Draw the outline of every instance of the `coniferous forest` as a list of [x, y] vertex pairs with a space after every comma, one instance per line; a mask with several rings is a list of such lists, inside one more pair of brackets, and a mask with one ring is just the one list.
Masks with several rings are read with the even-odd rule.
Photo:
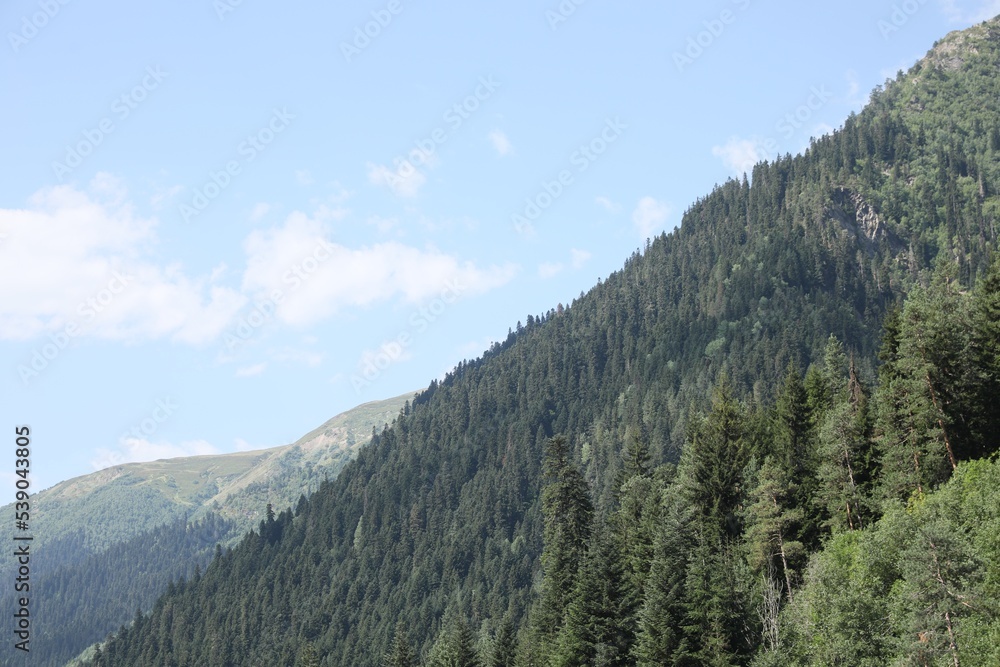
[[336, 478], [294, 506], [273, 511], [237, 547], [218, 553], [205, 570], [173, 583], [152, 608], [100, 645], [91, 666], [321, 666], [848, 665], [1000, 665], [1000, 262], [996, 229], [1000, 212], [1000, 20], [947, 36], [919, 63], [873, 92], [867, 107], [800, 155], [759, 164], [748, 178], [729, 181], [692, 205], [676, 232], [653, 239], [613, 274], [577, 299], [513, 326], [506, 339], [422, 391]]

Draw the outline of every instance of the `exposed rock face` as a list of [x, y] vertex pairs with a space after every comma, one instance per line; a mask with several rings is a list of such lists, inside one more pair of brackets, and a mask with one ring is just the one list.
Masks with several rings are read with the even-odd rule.
[[842, 228], [849, 238], [856, 239], [859, 244], [870, 256], [874, 255], [877, 247], [886, 243], [889, 250], [894, 255], [905, 249], [905, 245], [885, 223], [874, 208], [858, 193], [839, 187], [832, 196], [832, 205], [828, 213]]

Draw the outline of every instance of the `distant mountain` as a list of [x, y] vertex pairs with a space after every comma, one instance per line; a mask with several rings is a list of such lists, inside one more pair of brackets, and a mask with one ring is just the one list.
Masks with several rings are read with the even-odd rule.
[[[31, 666], [58, 666], [132, 617], [137, 608], [146, 609], [169, 581], [193, 574], [196, 567], [205, 568], [219, 542], [224, 546], [235, 544], [264, 517], [268, 503], [278, 511], [294, 506], [302, 496], [310, 494], [326, 479], [333, 479], [371, 438], [373, 432], [392, 424], [413, 394], [366, 403], [336, 416], [292, 444], [263, 450], [125, 464], [68, 480], [32, 496], [32, 519], [37, 529], [33, 546], [36, 599], [40, 600]], [[0, 573], [7, 577], [13, 566], [12, 549], [0, 554]], [[0, 665], [19, 664], [5, 651], [0, 654]], [[12, 592], [4, 590], [0, 602], [6, 603]], [[13, 512], [12, 504], [0, 512]]]
[[[542, 663], [529, 653], [518, 664], [635, 664], [626, 636], [598, 642], [593, 635], [647, 607], [678, 622], [663, 624], [659, 639], [677, 644], [641, 663], [749, 665], [763, 638], [756, 629], [768, 605], [781, 606], [781, 594], [748, 573], [740, 528], [748, 449], [768, 447], [767, 429], [744, 427], [744, 413], [759, 420], [792, 366], [810, 368], [808, 402], [820, 409], [841, 380], [849, 400], [836, 404], [844, 423], [824, 423], [829, 488], [838, 490], [839, 439], [854, 438], [854, 411], [863, 410], [863, 387], [874, 385], [885, 315], [938, 271], [965, 291], [987, 270], [1000, 215], [1000, 20], [949, 35], [912, 69], [874, 91], [869, 106], [799, 155], [755, 166], [751, 179], [731, 180], [690, 206], [676, 232], [659, 236], [581, 298], [512, 327], [507, 339], [430, 386], [348, 466], [292, 512], [279, 513], [194, 580], [168, 590], [150, 613], [104, 644], [92, 662], [99, 667], [146, 665], [343, 665], [375, 667], [392, 648], [396, 664], [466, 664], [478, 641], [489, 648], [490, 664], [510, 666], [519, 628], [522, 650], [584, 643], [599, 658]], [[657, 467], [668, 490], [630, 508], [636, 519], [662, 504], [669, 525], [690, 526], [689, 513], [705, 510], [727, 533], [656, 530], [656, 541], [625, 535], [633, 562], [645, 563], [655, 542], [663, 566], [646, 574], [634, 565], [633, 596], [620, 599], [624, 579], [612, 538], [591, 542], [586, 525], [620, 511], [627, 479], [640, 491], [653, 485], [639, 473]], [[939, 369], [916, 353], [906, 360], [918, 381], [897, 388], [943, 396], [932, 388]], [[816, 525], [812, 545], [827, 538], [835, 522]], [[853, 621], [870, 632], [888, 614]], [[680, 156], [664, 165], [663, 178], [686, 166]], [[670, 483], [675, 462], [689, 488]], [[691, 442], [700, 442], [702, 460], [690, 463]], [[897, 664], [836, 659], [815, 664]], [[942, 619], [931, 633], [936, 646], [945, 636]], [[918, 330], [900, 339], [921, 350]], [[585, 585], [573, 598], [549, 594]], [[735, 596], [750, 607], [720, 605]], [[945, 417], [925, 423], [944, 431]], [[564, 636], [563, 623], [583, 634]], [[762, 516], [772, 503], [757, 503]]]

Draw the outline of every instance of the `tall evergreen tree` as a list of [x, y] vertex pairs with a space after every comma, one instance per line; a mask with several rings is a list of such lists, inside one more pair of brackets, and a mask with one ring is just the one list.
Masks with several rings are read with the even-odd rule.
[[863, 528], [866, 522], [867, 502], [866, 482], [871, 462], [871, 449], [866, 395], [857, 376], [853, 361], [848, 365], [840, 341], [832, 337], [827, 346], [822, 374], [833, 405], [824, 415], [819, 432], [819, 458], [817, 499], [825, 511], [827, 527], [833, 530], [857, 530]]
[[396, 627], [391, 648], [389, 652], [383, 657], [382, 663], [383, 667], [417, 667], [416, 655], [407, 640], [404, 628], [401, 624]]
[[628, 664], [635, 634], [633, 622], [634, 610], [630, 608], [633, 597], [626, 593], [629, 583], [621, 562], [621, 544], [614, 539], [614, 533], [605, 526], [594, 537], [579, 573], [571, 598], [567, 606], [564, 625], [558, 637], [558, 646], [552, 660], [553, 667], [623, 667]]
[[587, 483], [572, 461], [568, 440], [560, 434], [547, 441], [543, 468], [547, 482], [542, 491], [543, 533], [544, 545], [541, 559], [543, 570], [542, 592], [538, 605], [536, 620], [544, 635], [554, 635], [561, 626], [562, 618], [590, 539], [593, 508]]
[[680, 471], [681, 482], [693, 507], [698, 510], [711, 535], [735, 537], [741, 532], [737, 510], [742, 491], [741, 484], [743, 469], [748, 461], [748, 454], [751, 446], [747, 436], [747, 421], [745, 407], [734, 398], [728, 379], [723, 378], [713, 397], [711, 410], [708, 415], [693, 426], [689, 444], [682, 459]]
[[650, 573], [645, 583], [643, 605], [639, 615], [639, 628], [634, 655], [639, 666], [646, 667], [659, 667], [665, 665], [681, 665], [692, 650], [688, 638], [683, 631], [687, 595], [686, 586], [686, 571], [693, 544], [690, 525], [693, 519], [693, 513], [686, 499], [681, 495], [679, 485], [674, 485], [663, 491], [659, 524], [654, 545]]
[[481, 664], [476, 649], [476, 641], [475, 634], [464, 620], [459, 620], [443, 628], [435, 643], [428, 654], [427, 667], [480, 667]]
[[786, 471], [768, 456], [756, 476], [756, 486], [750, 491], [746, 517], [747, 530], [746, 541], [750, 555], [750, 565], [759, 573], [769, 573], [777, 565], [785, 584], [784, 591], [790, 603], [793, 599], [793, 591], [797, 568], [805, 552], [804, 546], [792, 537], [796, 527], [803, 519], [805, 513], [800, 509], [788, 507], [788, 499], [794, 495], [794, 488]]

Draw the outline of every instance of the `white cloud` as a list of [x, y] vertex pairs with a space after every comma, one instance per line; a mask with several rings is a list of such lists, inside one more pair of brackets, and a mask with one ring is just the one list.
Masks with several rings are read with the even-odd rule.
[[[538, 270], [539, 277], [543, 279], [549, 279], [557, 275], [566, 269], [566, 264], [559, 262], [546, 262], [539, 265]], [[588, 262], [592, 255], [588, 251], [577, 249], [571, 249], [570, 254], [571, 258], [570, 265], [573, 269], [577, 270], [581, 268]]]
[[489, 138], [494, 148], [501, 157], [509, 155], [513, 152], [513, 148], [508, 138], [504, 132], [498, 129], [494, 129], [489, 133]]
[[150, 200], [151, 205], [157, 209], [168, 200], [171, 199], [178, 194], [183, 191], [183, 186], [179, 185], [173, 185], [175, 186], [165, 188], [161, 187], [156, 188]]
[[550, 263], [542, 263], [538, 268], [538, 273], [541, 278], [548, 279], [557, 275], [565, 269], [564, 265], [560, 263]]
[[490, 337], [480, 341], [471, 341], [459, 346], [456, 351], [460, 359], [475, 359], [480, 357], [493, 346], [496, 341]]
[[853, 69], [845, 72], [845, 78], [849, 87], [846, 96], [846, 100], [850, 108], [859, 111], [865, 107], [870, 102], [870, 92], [862, 90], [860, 81], [857, 72]]
[[399, 221], [397, 218], [393, 217], [388, 218], [377, 215], [371, 215], [366, 221], [367, 224], [375, 227], [379, 233], [384, 235], [390, 233], [399, 225]]
[[263, 449], [267, 447], [254, 446], [247, 441], [241, 438], [234, 438], [234, 451], [239, 452], [248, 452]]
[[835, 132], [835, 128], [830, 125], [826, 123], [818, 123], [813, 129], [811, 135], [814, 138], [818, 139], [826, 135], [831, 134]]
[[240, 378], [254, 377], [262, 374], [267, 367], [267, 363], [264, 362], [253, 365], [239, 368], [235, 373], [235, 377]]
[[266, 203], [262, 202], [256, 204], [250, 214], [250, 221], [256, 222], [260, 220], [270, 212], [271, 206]]
[[9, 236], [0, 246], [0, 339], [25, 340], [76, 325], [82, 335], [119, 340], [170, 338], [192, 344], [203, 344], [213, 339], [225, 328], [245, 301], [244, 295], [214, 283], [211, 277], [190, 277], [179, 264], [159, 263], [153, 254], [157, 244], [156, 220], [137, 217], [120, 182], [104, 173], [93, 180], [87, 193], [65, 185], [35, 192], [24, 209], [0, 209], [0, 226]]
[[128, 463], [153, 461], [162, 459], [221, 454], [219, 450], [205, 440], [186, 441], [175, 445], [167, 442], [155, 443], [143, 438], [123, 437], [116, 449], [99, 448], [95, 451], [96, 457], [90, 462], [95, 471], [109, 467]]
[[243, 291], [260, 299], [268, 299], [277, 289], [283, 295], [276, 312], [277, 319], [294, 326], [304, 326], [324, 319], [347, 307], [367, 305], [396, 298], [412, 303], [419, 303], [438, 296], [453, 284], [462, 297], [482, 293], [507, 283], [516, 273], [516, 266], [509, 265], [481, 268], [431, 247], [421, 249], [391, 242], [356, 248], [351, 248], [328, 241], [325, 227], [321, 222], [297, 211], [289, 216], [282, 226], [251, 233], [244, 243], [248, 263], [243, 280]]
[[362, 369], [372, 367], [381, 369], [387, 365], [387, 359], [389, 364], [410, 360], [413, 356], [410, 350], [402, 345], [396, 340], [390, 340], [382, 343], [381, 347], [374, 349], [367, 349], [363, 350], [358, 363], [358, 367]]
[[651, 237], [657, 232], [663, 230], [672, 211], [672, 207], [668, 204], [647, 196], [640, 199], [632, 217], [637, 230], [643, 239]]
[[417, 168], [411, 165], [405, 164], [394, 170], [384, 165], [368, 163], [368, 174], [369, 182], [375, 185], [387, 187], [397, 196], [405, 198], [415, 197], [426, 182], [426, 176]]
[[311, 174], [309, 170], [305, 169], [301, 170], [295, 170], [295, 177], [298, 184], [302, 186], [307, 186], [311, 185], [315, 183], [315, 181]]
[[751, 173], [753, 167], [767, 157], [767, 151], [763, 141], [759, 139], [741, 139], [733, 136], [724, 146], [715, 146], [711, 149], [713, 155], [722, 159], [724, 165], [737, 176]]
[[596, 203], [601, 206], [610, 213], [616, 213], [620, 210], [620, 206], [612, 201], [608, 198], [603, 196], [598, 196], [595, 200]]
[[955, 0], [939, 0], [942, 10], [947, 18], [954, 23], [978, 23], [992, 18], [1000, 14], [1000, 0], [969, 0], [962, 2]]
[[325, 355], [318, 352], [307, 350], [302, 350], [291, 348], [284, 348], [271, 354], [272, 360], [278, 363], [300, 363], [310, 367], [317, 367], [323, 362]]
[[354, 193], [343, 187], [343, 186], [339, 181], [335, 181], [329, 184], [329, 188], [332, 190], [332, 194], [327, 198], [333, 203], [338, 205], [344, 203], [352, 197]]

